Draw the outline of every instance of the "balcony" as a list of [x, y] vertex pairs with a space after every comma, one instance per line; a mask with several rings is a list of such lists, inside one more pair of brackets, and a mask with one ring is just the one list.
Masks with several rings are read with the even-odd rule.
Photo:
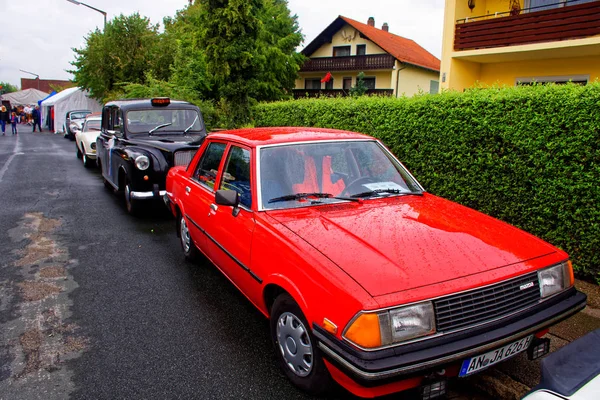
[[[311, 98], [324, 96], [327, 97], [337, 97], [339, 96], [344, 97], [349, 95], [349, 91], [342, 89], [294, 89], [293, 94], [295, 99], [308, 97]], [[368, 89], [366, 93], [368, 95], [393, 96], [393, 89]]]
[[539, 11], [534, 9], [522, 11], [521, 15], [498, 16], [492, 15], [466, 19], [457, 21], [455, 32], [454, 49], [457, 51], [500, 47], [584, 38], [600, 34], [600, 0], [587, 3], [579, 4], [556, 8]]
[[360, 71], [386, 69], [392, 69], [395, 64], [395, 58], [388, 54], [373, 54], [375, 55], [353, 56], [331, 57], [312, 58], [307, 60], [301, 68], [299, 72], [321, 72], [344, 71]]

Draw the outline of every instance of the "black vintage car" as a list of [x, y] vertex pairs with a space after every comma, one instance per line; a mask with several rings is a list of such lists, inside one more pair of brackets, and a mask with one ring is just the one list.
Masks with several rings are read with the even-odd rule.
[[97, 139], [97, 159], [100, 164], [105, 185], [118, 193], [123, 193], [128, 212], [132, 214], [137, 213], [142, 201], [162, 198], [165, 194], [165, 180], [169, 168], [188, 164], [206, 136], [206, 131], [201, 112], [197, 106], [181, 101], [172, 101], [166, 97], [152, 99], [124, 100], [108, 102], [103, 108], [101, 133]]

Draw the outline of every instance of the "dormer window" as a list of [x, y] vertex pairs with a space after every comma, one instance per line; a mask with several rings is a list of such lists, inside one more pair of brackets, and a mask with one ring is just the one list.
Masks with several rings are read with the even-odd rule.
[[351, 46], [347, 45], [349, 46], [334, 46], [333, 49], [333, 57], [351, 56]]

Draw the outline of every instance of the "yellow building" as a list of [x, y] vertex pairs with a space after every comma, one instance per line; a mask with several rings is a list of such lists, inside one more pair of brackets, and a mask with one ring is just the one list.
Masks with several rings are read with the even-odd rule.
[[441, 69], [441, 87], [460, 91], [475, 85], [506, 85], [511, 86], [536, 82], [553, 82], [560, 83], [571, 81], [583, 84], [600, 78], [600, 0], [446, 0]]
[[310, 59], [301, 68], [294, 92], [294, 97], [315, 96], [320, 94], [331, 95], [347, 95], [350, 88], [356, 85], [357, 76], [360, 72], [364, 72], [364, 82], [369, 89], [367, 93], [398, 96], [406, 95], [410, 96], [418, 92], [437, 93], [439, 86], [439, 74], [440, 60], [413, 41], [393, 34], [389, 32], [387, 22], [380, 29], [376, 28], [374, 19], [370, 17], [367, 25], [340, 15], [301, 52]]

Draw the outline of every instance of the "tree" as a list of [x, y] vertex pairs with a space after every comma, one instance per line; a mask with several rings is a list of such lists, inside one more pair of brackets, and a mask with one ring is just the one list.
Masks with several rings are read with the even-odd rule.
[[12, 93], [13, 92], [19, 91], [19, 89], [18, 87], [7, 82], [0, 82], [0, 94]]
[[90, 90], [92, 96], [103, 101], [110, 91], [114, 89], [116, 84], [125, 82], [136, 83], [145, 83], [146, 72], [150, 72], [158, 79], [168, 79], [173, 58], [174, 50], [160, 42], [162, 38], [158, 31], [158, 25], [152, 25], [148, 18], [140, 16], [137, 12], [129, 16], [120, 15], [107, 23], [104, 32], [97, 30], [88, 35], [85, 46], [81, 49], [72, 49], [75, 53], [75, 60], [71, 64], [76, 68], [72, 71], [68, 71], [74, 74], [74, 81], [80, 86]]
[[352, 87], [349, 91], [350, 96], [361, 96], [365, 94], [367, 92], [368, 88], [365, 83], [364, 80], [364, 72], [360, 72], [357, 76], [357, 78], [356, 85]]
[[247, 123], [250, 118], [250, 107], [252, 102], [264, 100], [275, 100], [284, 97], [294, 86], [294, 81], [304, 58], [294, 50], [303, 41], [295, 16], [291, 16], [285, 0], [200, 0], [201, 13], [199, 21], [202, 29], [199, 42], [205, 51], [207, 71], [213, 82], [212, 87], [213, 96], [230, 115], [229, 124], [239, 126]]

